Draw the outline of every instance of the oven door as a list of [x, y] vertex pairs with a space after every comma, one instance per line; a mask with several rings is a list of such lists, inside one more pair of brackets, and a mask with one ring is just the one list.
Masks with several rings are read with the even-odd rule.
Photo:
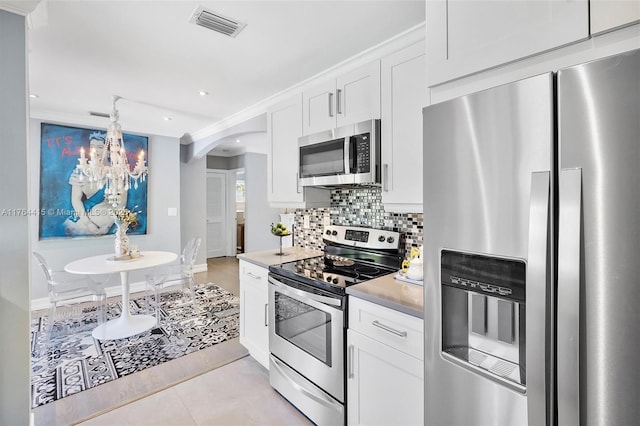
[[331, 296], [319, 294], [312, 289], [305, 291], [305, 285], [285, 278], [269, 274], [269, 347], [272, 354], [339, 401], [344, 403], [344, 314], [342, 308], [342, 298], [338, 296]]

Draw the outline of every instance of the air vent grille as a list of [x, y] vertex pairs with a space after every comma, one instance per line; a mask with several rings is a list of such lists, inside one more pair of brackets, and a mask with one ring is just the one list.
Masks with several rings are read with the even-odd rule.
[[97, 117], [108, 118], [110, 117], [110, 114], [106, 113], [97, 112], [93, 111], [89, 111], [89, 115]]
[[231, 37], [235, 38], [238, 34], [246, 25], [246, 24], [230, 18], [202, 7], [198, 7], [192, 16], [190, 22]]

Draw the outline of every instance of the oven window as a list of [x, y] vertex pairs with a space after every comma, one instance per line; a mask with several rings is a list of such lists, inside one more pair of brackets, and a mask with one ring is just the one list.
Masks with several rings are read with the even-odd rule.
[[280, 293], [275, 292], [275, 330], [276, 334], [329, 366], [332, 366], [331, 353], [331, 315], [323, 311]]
[[300, 177], [305, 177], [324, 176], [341, 174], [345, 173], [344, 160], [345, 162], [344, 143], [344, 139], [337, 139], [331, 141], [300, 147]]

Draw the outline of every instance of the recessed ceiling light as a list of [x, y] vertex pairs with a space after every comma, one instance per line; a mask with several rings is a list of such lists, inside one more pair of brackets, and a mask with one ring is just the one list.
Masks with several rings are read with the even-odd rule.
[[240, 143], [240, 139], [236, 139], [235, 143], [236, 141], [236, 143]]
[[40, 96], [36, 94], [30, 94], [29, 97], [32, 98], [37, 98]]
[[198, 92], [200, 96], [204, 96], [208, 95], [208, 92], [203, 90], [202, 90]]
[[166, 121], [171, 121], [171, 117], [167, 116], [165, 116], [162, 118]]

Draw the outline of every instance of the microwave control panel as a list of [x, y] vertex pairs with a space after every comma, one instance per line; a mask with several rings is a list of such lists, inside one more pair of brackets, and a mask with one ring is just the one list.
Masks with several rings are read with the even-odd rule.
[[369, 173], [371, 170], [371, 162], [370, 135], [368, 133], [359, 135], [352, 136], [352, 146], [355, 145], [355, 151], [350, 155], [355, 156], [355, 166], [351, 172], [354, 173]]

